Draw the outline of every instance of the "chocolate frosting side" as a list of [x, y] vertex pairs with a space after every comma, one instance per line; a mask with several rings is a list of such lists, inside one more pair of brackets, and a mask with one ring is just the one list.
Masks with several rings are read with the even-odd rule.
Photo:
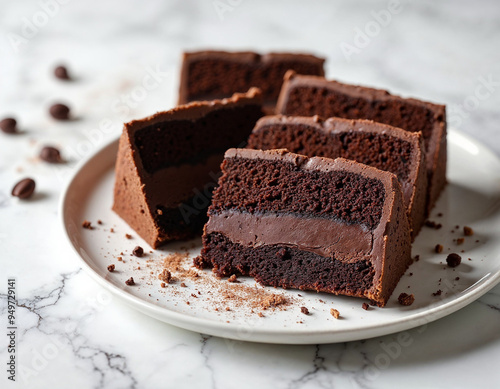
[[205, 227], [205, 233], [221, 232], [232, 241], [245, 246], [256, 247], [264, 245], [283, 245], [293, 247], [345, 262], [356, 262], [362, 260], [369, 260], [373, 246], [373, 239], [372, 232], [367, 228], [358, 224], [348, 224], [326, 218], [311, 218], [288, 214], [252, 214], [229, 210], [211, 216]]
[[382, 134], [408, 142], [412, 145], [412, 151], [410, 159], [408, 162], [408, 176], [404, 179], [400, 179], [403, 195], [415, 236], [418, 232], [425, 218], [425, 194], [427, 190], [427, 171], [425, 161], [425, 150], [422, 136], [420, 132], [416, 133], [410, 132], [399, 128], [369, 120], [359, 119], [346, 119], [334, 117], [325, 120], [316, 115], [312, 117], [277, 115], [263, 117], [257, 122], [251, 134], [257, 134], [269, 127], [279, 128], [282, 125], [287, 125], [306, 126], [314, 129], [318, 132], [326, 134], [330, 133], [335, 134], [347, 132], [350, 133], [354, 132], [378, 134]]

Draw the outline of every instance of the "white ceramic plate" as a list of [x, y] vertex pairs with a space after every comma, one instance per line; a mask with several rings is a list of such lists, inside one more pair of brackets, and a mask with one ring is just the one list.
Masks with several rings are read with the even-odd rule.
[[[402, 278], [386, 307], [364, 310], [360, 307], [365, 300], [347, 297], [261, 287], [249, 278], [242, 279], [240, 284], [230, 284], [225, 280], [219, 280], [207, 269], [198, 280], [185, 279], [186, 287], [180, 287], [180, 280], [162, 289], [157, 275], [161, 269], [162, 258], [191, 244], [189, 253], [192, 258], [199, 253], [201, 245], [200, 239], [187, 243], [174, 243], [149, 254], [149, 246], [133, 232], [131, 228], [111, 211], [117, 141], [113, 141], [98, 151], [80, 165], [63, 193], [60, 209], [65, 236], [75, 251], [83, 266], [96, 281], [136, 309], [159, 320], [187, 329], [207, 334], [247, 341], [296, 344], [327, 343], [362, 339], [393, 333], [428, 323], [460, 309], [484, 294], [500, 281], [500, 161], [492, 152], [482, 145], [456, 131], [450, 131], [448, 138], [448, 184], [430, 218], [444, 226], [438, 230], [424, 227], [413, 246], [413, 255], [420, 255], [420, 260], [412, 265]], [[229, 299], [221, 294], [229, 287], [234, 289], [254, 287], [256, 293], [278, 293], [290, 297], [294, 302], [284, 310], [266, 310], [261, 318], [249, 298]], [[462, 264], [454, 269], [446, 267], [446, 257], [451, 251], [462, 255]], [[401, 292], [413, 293], [416, 299], [413, 305], [404, 308], [396, 301]], [[463, 236], [463, 225], [473, 227], [474, 236], [465, 238], [465, 243], [458, 245], [452, 240]], [[144, 247], [148, 254], [142, 258], [131, 257], [130, 253], [137, 244]], [[81, 225], [84, 219], [91, 221], [96, 228], [92, 230], [83, 229]], [[337, 320], [330, 315], [330, 307], [340, 311], [341, 319]], [[433, 249], [437, 243], [444, 245], [443, 254], [436, 254]], [[136, 280], [136, 286], [128, 286], [123, 282], [131, 276]], [[116, 264], [116, 272], [107, 272], [107, 266], [112, 263]], [[309, 308], [310, 315], [301, 314], [301, 306]], [[133, 239], [126, 239], [125, 233], [133, 234]], [[125, 263], [116, 260], [121, 255]], [[102, 225], [96, 225], [98, 219], [102, 220]], [[461, 228], [452, 233], [457, 224]], [[443, 292], [439, 295], [432, 295], [439, 290]]]

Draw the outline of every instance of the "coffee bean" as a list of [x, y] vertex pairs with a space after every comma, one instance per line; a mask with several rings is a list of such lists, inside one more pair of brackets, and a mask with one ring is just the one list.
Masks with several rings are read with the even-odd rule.
[[16, 133], [17, 131], [17, 127], [16, 129], [17, 124], [16, 120], [13, 118], [6, 118], [0, 121], [0, 129], [4, 132], [10, 134]]
[[63, 80], [70, 80], [70, 78], [66, 67], [61, 65], [61, 66], [56, 67], [54, 70], [54, 74], [56, 77], [57, 78]]
[[30, 197], [31, 197], [34, 192], [35, 188], [35, 181], [29, 177], [18, 182], [14, 187], [12, 191], [12, 196], [18, 197], [21, 199], [26, 199]]
[[69, 107], [63, 104], [58, 103], [51, 106], [49, 110], [51, 116], [56, 119], [59, 120], [68, 120], [70, 111]]
[[47, 147], [43, 147], [40, 153], [40, 158], [45, 161], [49, 163], [59, 163], [63, 162], [61, 157], [60, 152], [57, 148], [49, 146], [45, 146]]

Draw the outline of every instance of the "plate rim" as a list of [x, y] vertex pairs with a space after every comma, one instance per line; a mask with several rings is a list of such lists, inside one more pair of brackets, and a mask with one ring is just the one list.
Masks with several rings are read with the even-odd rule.
[[[86, 272], [100, 285], [128, 304], [142, 313], [168, 324], [192, 331], [240, 341], [274, 344], [318, 344], [335, 343], [365, 339], [388, 335], [413, 328], [433, 322], [459, 310], [487, 293], [500, 282], [500, 270], [486, 274], [474, 284], [446, 303], [409, 315], [389, 323], [375, 323], [359, 328], [350, 329], [312, 330], [306, 327], [302, 330], [284, 328], [272, 330], [239, 325], [235, 329], [226, 323], [177, 312], [157, 305], [125, 291], [104, 278], [84, 259], [71, 239], [70, 233], [65, 220], [69, 191], [81, 172], [92, 160], [119, 141], [120, 135], [107, 141], [76, 164], [61, 192], [58, 208], [60, 226], [64, 236], [64, 240], [71, 249]], [[494, 158], [500, 165], [500, 158], [489, 148], [469, 135], [454, 129], [448, 129], [447, 142], [453, 141], [454, 137], [465, 140], [485, 151], [490, 158]], [[244, 337], [236, 333], [242, 330], [249, 330], [250, 336]], [[203, 331], [198, 330], [203, 327]]]

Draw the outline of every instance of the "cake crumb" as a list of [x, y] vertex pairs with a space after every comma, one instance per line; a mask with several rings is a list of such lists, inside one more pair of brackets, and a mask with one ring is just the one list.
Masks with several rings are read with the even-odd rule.
[[416, 255], [415, 257], [415, 261], [418, 262], [420, 259], [420, 255]]
[[197, 295], [196, 295], [193, 293], [191, 293], [191, 297], [196, 298], [198, 298]]
[[262, 312], [258, 312], [258, 316], [261, 317], [265, 317], [265, 316]]
[[474, 234], [474, 232], [472, 228], [467, 226], [464, 226], [463, 229], [464, 235], [467, 236], [473, 236]]
[[132, 235], [131, 235], [127, 233], [125, 235], [126, 239], [132, 239]]
[[107, 268], [107, 269], [109, 272], [113, 272], [115, 270], [115, 266], [114, 264], [110, 264]]
[[463, 238], [458, 238], [456, 242], [457, 245], [460, 245], [464, 243], [465, 239]]
[[112, 233], [116, 232], [114, 230], [114, 228], [110, 228], [110, 232]]
[[367, 310], [369, 309], [369, 305], [367, 303], [363, 303], [362, 305], [362, 309]]
[[158, 279], [166, 283], [170, 283], [170, 282], [172, 278], [171, 272], [166, 269], [162, 269], [164, 270], [158, 275]]
[[409, 306], [413, 304], [415, 299], [413, 294], [401, 293], [398, 298], [399, 305], [400, 304], [404, 306]]
[[234, 273], [233, 275], [232, 275], [228, 278], [228, 282], [229, 282], [233, 283], [238, 282], [237, 277]]
[[187, 287], [187, 285], [183, 282], [179, 285], [182, 287]]
[[103, 224], [101, 220], [99, 219], [98, 218], [97, 223], [98, 225], [102, 225]]
[[441, 253], [443, 250], [443, 246], [441, 244], [437, 244], [435, 247], [435, 252], [437, 253]]
[[92, 226], [90, 221], [86, 220], [82, 222], [82, 227], [86, 229], [92, 230], [93, 228], [93, 226]]
[[260, 304], [260, 306], [264, 309], [270, 308], [272, 307], [276, 307], [280, 305], [286, 304], [287, 302], [286, 298], [282, 295], [272, 294], [272, 295], [265, 298]]
[[340, 315], [339, 311], [333, 308], [330, 309], [330, 314], [336, 319], [337, 319], [341, 316]]
[[452, 253], [447, 256], [446, 261], [448, 265], [448, 266], [453, 268], [458, 266], [461, 262], [461, 258], [458, 254], [454, 253]]
[[129, 286], [135, 285], [135, 283], [133, 277], [130, 277], [129, 279], [125, 281], [125, 284]]
[[461, 280], [459, 279], [461, 278], [457, 276], [455, 279], [455, 281]]
[[434, 296], [440, 296], [442, 294], [442, 290], [440, 289], [435, 292], [431, 294]]
[[142, 247], [140, 246], [136, 246], [133, 250], [133, 255], [135, 255], [137, 257], [142, 257], [144, 253], [144, 251]]
[[166, 286], [166, 284], [167, 283], [163, 282], [159, 285], [163, 288], [167, 287]]
[[120, 256], [118, 256], [117, 259], [119, 261], [123, 261], [123, 258]]
[[437, 230], [438, 229], [442, 228], [442, 225], [433, 221], [429, 220], [428, 219], [425, 223], [425, 226], [432, 228]]
[[308, 308], [303, 306], [304, 307], [299, 308], [301, 309], [301, 313], [306, 314], [304, 315], [309, 315], [309, 311]]

